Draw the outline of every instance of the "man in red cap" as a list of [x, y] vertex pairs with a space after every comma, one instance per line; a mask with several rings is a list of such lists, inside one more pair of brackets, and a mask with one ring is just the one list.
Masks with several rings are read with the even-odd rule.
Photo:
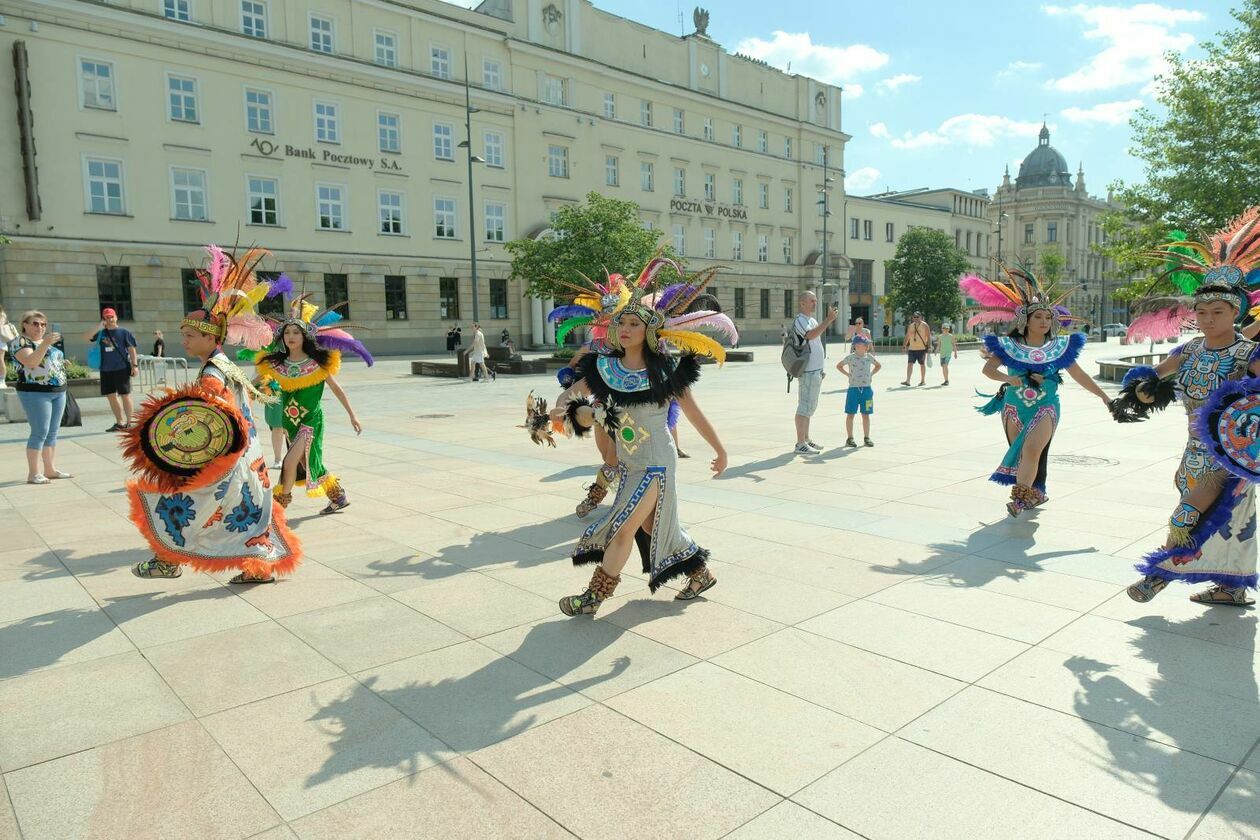
[[129, 330], [119, 327], [117, 313], [113, 308], [103, 308], [102, 320], [96, 329], [88, 332], [84, 337], [87, 341], [100, 344], [100, 381], [101, 393], [108, 399], [116, 423], [106, 431], [113, 432], [129, 428], [132, 418], [131, 379], [138, 373], [136, 339]]

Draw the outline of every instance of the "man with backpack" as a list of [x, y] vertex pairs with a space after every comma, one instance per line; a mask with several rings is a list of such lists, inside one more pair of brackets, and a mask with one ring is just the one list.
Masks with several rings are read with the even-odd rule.
[[816, 411], [822, 383], [825, 351], [821, 335], [837, 318], [836, 308], [831, 306], [821, 324], [814, 317], [818, 302], [814, 292], [804, 291], [798, 297], [799, 312], [785, 341], [783, 363], [790, 379], [794, 377], [798, 379], [798, 404], [795, 417], [796, 439], [795, 454], [817, 454], [823, 448], [809, 438], [810, 419]]
[[116, 422], [106, 431], [113, 432], [129, 429], [132, 418], [131, 380], [138, 374], [137, 343], [133, 334], [128, 330], [119, 326], [116, 310], [107, 307], [102, 310], [102, 319], [97, 328], [85, 334], [84, 339], [95, 346], [99, 366], [101, 394], [107, 397]]

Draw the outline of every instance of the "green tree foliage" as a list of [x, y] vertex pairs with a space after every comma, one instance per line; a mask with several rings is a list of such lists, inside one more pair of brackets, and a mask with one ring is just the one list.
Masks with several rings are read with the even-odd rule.
[[887, 287], [886, 305], [902, 314], [920, 310], [931, 324], [954, 320], [963, 313], [963, 303], [957, 281], [970, 267], [965, 255], [955, 246], [952, 238], [939, 230], [924, 228], [914, 228], [903, 234], [898, 241], [895, 258], [886, 262]]
[[[640, 270], [659, 248], [659, 231], [644, 229], [638, 217], [638, 206], [635, 202], [612, 199], [591, 191], [584, 205], [565, 205], [556, 214], [551, 227], [555, 235], [534, 240], [520, 239], [508, 243], [506, 247], [512, 258], [512, 277], [527, 282], [527, 295], [544, 298], [566, 298], [572, 294], [563, 283], [580, 283], [580, 274], [595, 280], [603, 280], [606, 271], [631, 277]], [[666, 255], [672, 256], [672, 252], [666, 248]]]
[[1107, 239], [1098, 250], [1116, 262], [1115, 276], [1126, 278], [1145, 273], [1156, 267], [1145, 252], [1165, 242], [1170, 231], [1180, 228], [1195, 239], [1204, 239], [1251, 205], [1260, 204], [1260, 61], [1260, 0], [1242, 0], [1232, 14], [1239, 26], [1218, 34], [1218, 40], [1203, 43], [1204, 58], [1192, 61], [1176, 54], [1169, 54], [1170, 70], [1157, 80], [1159, 108], [1140, 108], [1131, 121], [1134, 155], [1145, 161], [1145, 181], [1134, 184], [1114, 183], [1115, 196], [1126, 210], [1106, 216], [1102, 226]]
[[1047, 287], [1052, 287], [1060, 282], [1066, 262], [1064, 255], [1057, 245], [1053, 245], [1041, 249], [1037, 273]]

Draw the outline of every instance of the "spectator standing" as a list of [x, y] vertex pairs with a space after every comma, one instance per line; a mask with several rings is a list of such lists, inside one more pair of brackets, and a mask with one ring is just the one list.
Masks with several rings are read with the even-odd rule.
[[445, 338], [448, 355], [453, 355], [455, 350], [455, 327], [453, 326], [449, 328]]
[[60, 335], [49, 330], [47, 318], [39, 310], [24, 313], [21, 323], [21, 335], [13, 344], [15, 361], [18, 365], [18, 378], [15, 386], [30, 428], [27, 444], [28, 484], [46, 484], [53, 479], [69, 479], [71, 475], [58, 470], [55, 465], [57, 436], [65, 410], [67, 381], [63, 353], [54, 346], [60, 339]]
[[138, 374], [136, 339], [130, 331], [119, 326], [116, 310], [106, 307], [102, 312], [102, 320], [95, 331], [90, 331], [84, 336], [85, 340], [99, 345], [101, 358], [100, 371], [101, 394], [107, 397], [116, 422], [106, 431], [113, 432], [123, 430], [130, 426], [133, 413], [131, 394], [131, 379]]
[[161, 358], [165, 356], [165, 343], [163, 333], [161, 330], [155, 330], [154, 335], [154, 340], [152, 356]]
[[837, 364], [837, 370], [850, 379], [846, 395], [846, 447], [857, 447], [853, 434], [854, 416], [861, 413], [865, 447], [874, 447], [870, 434], [870, 416], [873, 412], [873, 398], [872, 377], [881, 369], [881, 365], [870, 353], [871, 342], [865, 336], [855, 336], [853, 340], [853, 350], [847, 357]]
[[823, 448], [810, 438], [810, 420], [816, 410], [824, 374], [825, 349], [821, 337], [826, 328], [836, 320], [837, 312], [834, 306], [830, 308], [823, 322], [819, 323], [814, 316], [818, 303], [816, 295], [809, 291], [803, 291], [798, 298], [799, 312], [793, 324], [793, 331], [798, 338], [809, 345], [809, 358], [798, 380], [798, 404], [795, 417], [796, 441], [794, 452], [798, 454], [815, 454]]
[[926, 357], [930, 347], [932, 338], [930, 327], [924, 320], [921, 312], [916, 311], [912, 315], [912, 320], [908, 326], [903, 346], [907, 353], [907, 367], [905, 380], [901, 384], [909, 387], [915, 363], [919, 365], [920, 371], [920, 379], [919, 386], [925, 385], [926, 369]]
[[947, 386], [950, 384], [949, 377], [949, 366], [952, 359], [957, 357], [956, 339], [952, 333], [952, 327], [948, 324], [942, 324], [940, 334], [938, 338], [938, 347], [940, 355], [941, 370], [943, 375], [943, 385]]
[[872, 332], [865, 326], [864, 318], [858, 317], [850, 327], [848, 337], [851, 345], [859, 335], [871, 343], [868, 349], [872, 352], [874, 351]]
[[473, 324], [473, 337], [468, 358], [470, 366], [470, 375], [474, 382], [479, 376], [488, 383], [494, 375], [486, 364], [487, 348], [484, 335], [478, 324]]
[[6, 354], [8, 353], [9, 345], [18, 338], [18, 331], [9, 320], [3, 307], [0, 307], [0, 389], [6, 388], [7, 362]]

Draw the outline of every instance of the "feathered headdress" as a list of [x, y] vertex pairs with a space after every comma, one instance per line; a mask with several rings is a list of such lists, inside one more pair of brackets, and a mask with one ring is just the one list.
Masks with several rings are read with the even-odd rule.
[[[738, 340], [738, 330], [729, 317], [715, 309], [696, 309], [695, 305], [712, 279], [716, 276], [718, 269], [712, 268], [688, 277], [677, 263], [659, 255], [650, 261], [636, 280], [628, 302], [612, 317], [615, 324], [629, 314], [638, 318], [646, 325], [645, 346], [650, 352], [664, 353], [670, 344], [682, 352], [713, 357], [721, 365], [725, 360], [725, 349], [715, 339], [698, 331], [702, 327], [720, 333], [733, 342]], [[660, 272], [670, 266], [683, 278], [683, 282], [657, 289]], [[609, 338], [616, 341], [611, 332]]]
[[583, 285], [563, 283], [574, 295], [572, 303], [556, 307], [548, 314], [547, 319], [557, 323], [556, 341], [561, 344], [570, 331], [578, 327], [590, 326], [592, 338], [599, 342], [605, 340], [608, 325], [614, 312], [626, 304], [630, 298], [630, 292], [621, 274], [606, 273], [606, 282], [598, 283], [579, 273]]
[[272, 284], [256, 280], [255, 268], [270, 253], [260, 248], [251, 248], [239, 259], [216, 245], [206, 245], [209, 262], [207, 269], [196, 271], [202, 306], [186, 315], [180, 324], [214, 337], [220, 343], [238, 345], [254, 349], [262, 348], [271, 340], [272, 334], [268, 322], [256, 313], [257, 304], [269, 294]]
[[1039, 310], [1046, 310], [1053, 316], [1050, 335], [1054, 335], [1060, 326], [1066, 327], [1077, 320], [1063, 303], [1072, 291], [1060, 292], [1045, 288], [1035, 276], [1021, 268], [1003, 267], [1004, 280], [988, 280], [977, 275], [967, 275], [958, 282], [961, 291], [984, 307], [983, 311], [971, 317], [967, 322], [968, 328], [987, 323], [1013, 323], [1016, 329], [1022, 332], [1026, 329], [1029, 316]]
[[[1260, 234], [1260, 207], [1251, 207], [1203, 243], [1190, 241], [1184, 232], [1177, 230], [1171, 232], [1167, 243], [1149, 254], [1164, 264], [1151, 285], [1147, 297], [1136, 304], [1140, 314], [1134, 319], [1127, 332], [1129, 341], [1162, 340], [1179, 336], [1184, 325], [1194, 322], [1194, 305], [1217, 300], [1225, 301], [1237, 309], [1239, 321], [1250, 309], [1253, 315], [1260, 314]], [[1181, 295], [1151, 294], [1164, 278], [1171, 282]]]
[[[278, 346], [283, 346], [282, 339], [284, 329], [291, 325], [299, 327], [323, 349], [356, 353], [370, 366], [375, 362], [367, 348], [346, 329], [352, 325], [345, 323], [337, 310], [347, 305], [349, 301], [342, 301], [321, 311], [319, 307], [309, 301], [310, 293], [302, 293], [291, 298], [288, 305], [289, 315], [282, 320], [269, 319], [271, 334], [268, 338]], [[291, 293], [294, 287], [290, 278], [283, 274], [272, 283], [267, 297], [272, 298]]]

